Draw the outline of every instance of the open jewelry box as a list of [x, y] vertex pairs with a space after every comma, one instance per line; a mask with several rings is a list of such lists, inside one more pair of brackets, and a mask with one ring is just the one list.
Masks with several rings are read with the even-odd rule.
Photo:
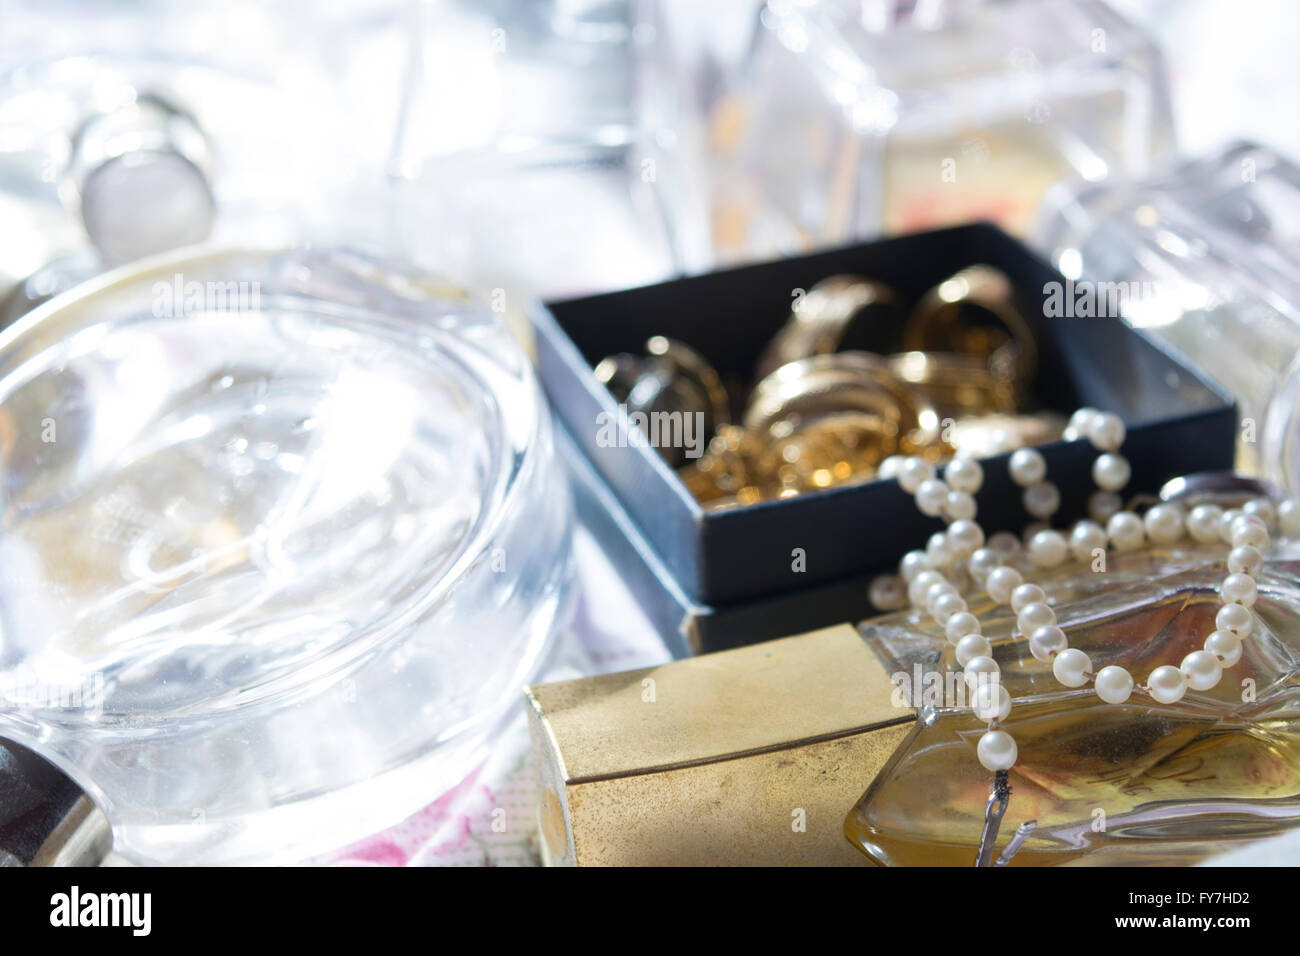
[[[722, 510], [702, 508], [654, 447], [639, 442], [609, 442], [608, 423], [627, 414], [592, 372], [602, 357], [641, 350], [652, 335], [679, 339], [696, 349], [724, 378], [745, 378], [789, 314], [793, 294], [835, 274], [856, 274], [888, 284], [911, 306], [929, 289], [970, 265], [989, 264], [1012, 280], [1015, 305], [1035, 339], [1039, 368], [1030, 393], [1037, 408], [1068, 414], [1084, 404], [1119, 414], [1129, 429], [1123, 452], [1133, 467], [1127, 495], [1155, 492], [1169, 477], [1231, 467], [1237, 427], [1236, 409], [1227, 393], [1112, 315], [1081, 317], [1044, 308], [1049, 295], [1069, 295], [1073, 285], [1028, 249], [992, 225], [976, 224], [888, 239], [606, 294], [550, 303], [534, 311], [538, 368], [556, 415], [581, 459], [573, 462], [581, 510], [587, 512], [662, 628], [683, 634], [681, 649], [701, 653], [868, 615], [866, 586], [871, 574], [893, 567], [904, 552], [942, 527], [941, 519], [924, 517], [894, 480], [870, 480]], [[1060, 441], [1038, 446], [1061, 490], [1060, 520], [1080, 516], [1092, 491], [1090, 448]], [[1026, 520], [1020, 494], [1001, 455], [983, 460], [986, 479], [980, 498], [980, 522], [988, 531], [1021, 529]], [[878, 329], [883, 344], [898, 330]], [[1095, 297], [1104, 314], [1106, 296]]]

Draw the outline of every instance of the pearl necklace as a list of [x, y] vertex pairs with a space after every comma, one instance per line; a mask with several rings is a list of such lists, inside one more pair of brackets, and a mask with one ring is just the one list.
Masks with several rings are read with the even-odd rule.
[[[924, 551], [911, 551], [901, 559], [898, 575], [880, 576], [870, 586], [871, 602], [884, 611], [919, 606], [944, 630], [972, 694], [971, 709], [988, 727], [976, 746], [979, 762], [999, 777], [994, 790], [1005, 790], [1005, 776], [1019, 756], [1016, 741], [999, 726], [1010, 714], [1011, 700], [977, 616], [969, 612], [958, 585], [963, 577], [982, 585], [996, 605], [1009, 604], [1036, 660], [1051, 661], [1055, 680], [1072, 689], [1091, 683], [1101, 701], [1123, 704], [1137, 688], [1161, 704], [1175, 703], [1190, 689], [1211, 690], [1242, 656], [1242, 641], [1254, 630], [1255, 579], [1269, 544], [1269, 529], [1279, 521], [1285, 534], [1300, 533], [1300, 499], [1285, 500], [1276, 509], [1268, 498], [1249, 501], [1239, 510], [1204, 504], [1193, 508], [1184, 521], [1181, 507], [1157, 503], [1142, 517], [1122, 509], [1119, 493], [1128, 483], [1132, 468], [1118, 452], [1126, 436], [1123, 422], [1115, 415], [1083, 407], [1072, 415], [1063, 437], [1071, 441], [1087, 439], [1100, 452], [1091, 469], [1098, 490], [1089, 500], [1090, 519], [1078, 521], [1067, 536], [1046, 526], [1030, 531], [1026, 550], [1030, 563], [1045, 570], [1062, 565], [1072, 556], [1083, 563], [1104, 550], [1131, 551], [1146, 543], [1173, 544], [1186, 533], [1200, 543], [1226, 542], [1231, 545], [1213, 633], [1178, 665], [1159, 665], [1140, 686], [1125, 668], [1111, 664], [1094, 673], [1088, 654], [1070, 646], [1044, 591], [1008, 564], [1022, 549], [1017, 537], [1003, 531], [985, 542], [984, 530], [976, 523], [975, 495], [983, 485], [983, 468], [972, 458], [956, 457], [947, 464], [941, 481], [931, 463], [919, 457], [885, 459], [878, 476], [896, 478], [924, 515], [947, 519], [948, 528], [931, 536]], [[1027, 447], [1012, 454], [1008, 466], [1013, 481], [1024, 489], [1022, 500], [1028, 514], [1045, 522], [1060, 506], [1059, 490], [1046, 479], [1046, 463], [1039, 451]]]

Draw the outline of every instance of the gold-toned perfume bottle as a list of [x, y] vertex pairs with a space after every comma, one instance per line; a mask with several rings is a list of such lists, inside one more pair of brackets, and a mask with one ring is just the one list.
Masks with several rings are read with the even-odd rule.
[[[1008, 862], [1012, 865], [1161, 865], [1194, 863], [1245, 841], [1275, 834], [1300, 823], [1300, 549], [1282, 547], [1258, 574], [1257, 629], [1245, 643], [1242, 657], [1210, 691], [1191, 691], [1175, 704], [1159, 704], [1139, 689], [1122, 705], [1103, 703], [1092, 689], [1065, 690], [1053, 677], [1051, 663], [1034, 659], [1009, 610], [981, 597], [971, 601], [1015, 705], [1004, 727], [1018, 741], [1019, 757], [1009, 776], [1012, 793], [1002, 828], [1002, 844], [1019, 824], [1034, 820], [1036, 825]], [[890, 865], [972, 865], [983, 830], [991, 777], [976, 757], [975, 746], [985, 727], [961, 698], [965, 688], [945, 636], [913, 610], [867, 621], [862, 634], [918, 708], [917, 726], [846, 818], [845, 833], [870, 859]], [[1216, 587], [1226, 573], [1222, 546], [1185, 545], [1107, 556], [1109, 568], [1076, 565], [1041, 579], [1071, 644], [1087, 653], [1096, 668], [1118, 663], [1137, 676], [1201, 648], [1220, 605]]]

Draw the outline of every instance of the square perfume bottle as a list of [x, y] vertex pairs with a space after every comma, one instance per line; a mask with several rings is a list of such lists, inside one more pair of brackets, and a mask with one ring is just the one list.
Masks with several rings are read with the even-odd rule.
[[[505, 286], [544, 296], [571, 295], [646, 284], [687, 269], [680, 243], [689, 220], [705, 218], [683, 207], [685, 173], [672, 138], [674, 104], [662, 73], [676, 61], [661, 49], [668, 43], [655, 4], [646, 0], [553, 0], [538, 2], [455, 3], [420, 3], [411, 24], [412, 43], [389, 169], [394, 242], [412, 260], [465, 275], [482, 288]], [[708, 242], [701, 224], [696, 245]]]
[[771, 0], [761, 12], [751, 56], [711, 111], [712, 229], [721, 258], [752, 258], [882, 233], [910, 231], [963, 221], [992, 220], [1014, 233], [1025, 233], [1046, 190], [1066, 176], [1098, 181], [1117, 174], [1139, 174], [1172, 145], [1170, 110], [1159, 53], [1147, 39], [1102, 3], [1085, 0], [1055, 3], [1010, 2], [917, 4]]
[[[1033, 656], [1009, 609], [979, 594], [972, 602], [1014, 707], [1002, 727], [1015, 738], [1020, 753], [1009, 777], [1010, 796], [995, 849], [1009, 865], [1190, 865], [1295, 827], [1300, 793], [1300, 741], [1296, 734], [1297, 669], [1300, 665], [1296, 542], [1291, 539], [1270, 556], [1259, 573], [1254, 629], [1217, 684], [1167, 705], [1140, 688], [1121, 704], [1105, 703], [1091, 687], [1067, 688], [1053, 675], [1053, 664]], [[953, 644], [915, 609], [864, 622], [861, 634], [919, 712], [912, 731], [845, 819], [845, 835], [866, 855], [881, 865], [971, 866], [986, 826], [991, 774], [981, 766], [975, 750], [983, 730], [957, 671]], [[1216, 623], [1224, 548], [1187, 541], [1110, 556], [1105, 574], [1080, 563], [1039, 578], [1073, 647], [1084, 651], [1096, 669], [1116, 664], [1137, 675], [1198, 650]], [[1022, 826], [1027, 836], [1019, 843], [1012, 836]]]
[[1263, 476], [1293, 491], [1300, 489], [1300, 453], [1296, 416], [1300, 388], [1300, 167], [1264, 147], [1240, 142], [1153, 179], [1066, 188], [1049, 198], [1035, 244], [1051, 257], [1079, 292], [1104, 296], [1128, 322], [1218, 380], [1236, 397], [1242, 419], [1237, 448], [1237, 470]]

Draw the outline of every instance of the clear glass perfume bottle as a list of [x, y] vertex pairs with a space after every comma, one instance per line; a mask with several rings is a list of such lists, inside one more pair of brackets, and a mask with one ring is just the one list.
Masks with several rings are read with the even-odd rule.
[[[1257, 630], [1246, 642], [1243, 657], [1210, 692], [1189, 692], [1176, 705], [1159, 704], [1139, 691], [1121, 705], [1103, 703], [1092, 689], [1066, 690], [1052, 676], [1051, 665], [1031, 657], [1025, 638], [1012, 635], [1015, 615], [980, 595], [973, 602], [1015, 705], [1004, 727], [1017, 741], [1020, 756], [1010, 775], [1012, 795], [1002, 826], [1001, 845], [1026, 820], [1038, 824], [1009, 865], [1168, 865], [1193, 863], [1237, 845], [1300, 825], [1300, 586], [1300, 551], [1293, 542], [1272, 555], [1258, 576]], [[957, 670], [952, 647], [930, 622], [911, 611], [869, 621], [862, 632], [900, 684], [918, 692], [919, 718], [915, 729], [846, 818], [848, 839], [877, 862], [893, 865], [972, 865], [983, 830], [992, 777], [977, 760], [975, 746], [984, 728], [960, 696], [967, 690], [959, 677], [945, 681], [944, 674]], [[1039, 577], [1073, 646], [1087, 652], [1095, 668], [1117, 663], [1139, 676], [1201, 648], [1221, 601], [1215, 589], [1224, 577], [1224, 546], [1185, 545], [1109, 556], [1105, 574], [1084, 566]]]
[[683, 168], [670, 133], [672, 98], [659, 95], [669, 80], [658, 72], [672, 67], [654, 5], [643, 0], [560, 0], [477, 3], [417, 3], [390, 171], [392, 220], [403, 252], [417, 261], [438, 263], [487, 287], [514, 287], [548, 298], [634, 286], [660, 280], [687, 267], [682, 237], [687, 236]]
[[37, 308], [0, 337], [0, 734], [40, 753], [70, 775], [107, 813], [119, 854], [149, 862], [291, 861], [329, 850], [400, 820], [461, 779], [481, 756], [479, 748], [541, 662], [567, 590], [570, 511], [567, 484], [555, 462], [547, 410], [524, 353], [491, 309], [445, 281], [346, 253], [322, 251], [182, 253], [114, 271]]
[[1102, 4], [1083, 0], [1064, 2], [952, 2], [917, 4], [831, 0], [771, 0], [762, 11], [752, 56], [711, 112], [712, 214], [715, 245], [723, 258], [755, 257], [886, 232], [910, 231], [955, 222], [988, 218], [1019, 234], [1026, 231], [1045, 191], [1061, 178], [1079, 176], [1095, 181], [1117, 174], [1140, 173], [1171, 144], [1170, 111], [1159, 54], [1146, 38]]
[[1227, 387], [1237, 399], [1243, 420], [1237, 451], [1237, 470], [1266, 477], [1296, 493], [1300, 487], [1300, 319], [1300, 167], [1264, 147], [1243, 142], [1153, 179], [1066, 188], [1050, 198], [1035, 240], [1068, 278], [1105, 291], [1127, 321], [1179, 352]]
[[135, 258], [204, 240], [270, 247], [302, 240], [377, 244], [382, 228], [380, 171], [392, 126], [374, 127], [383, 111], [355, 100], [382, 85], [383, 72], [371, 68], [359, 83], [355, 61], [330, 56], [319, 36], [349, 35], [349, 48], [372, 56], [373, 42], [354, 22], [340, 23], [336, 11], [319, 10], [321, 31], [303, 31], [291, 12], [243, 2], [166, 4], [151, 0], [119, 5], [56, 0], [40, 3], [11, 3], [0, 44], [0, 221], [0, 325], [80, 280]]

